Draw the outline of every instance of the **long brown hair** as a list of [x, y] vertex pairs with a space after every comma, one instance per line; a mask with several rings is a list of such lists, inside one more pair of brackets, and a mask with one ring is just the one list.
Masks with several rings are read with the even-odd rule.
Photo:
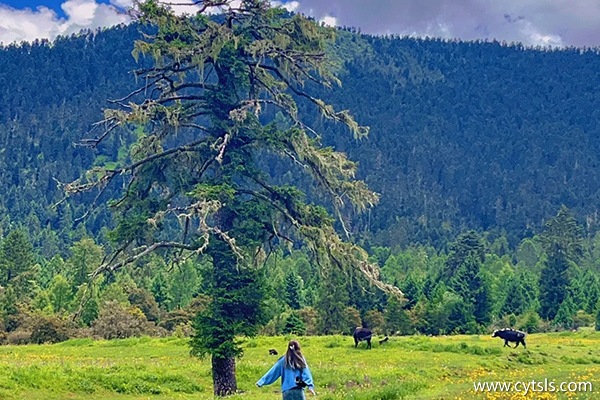
[[286, 367], [293, 369], [300, 370], [306, 367], [306, 362], [302, 353], [299, 342], [295, 340], [291, 340], [288, 345], [287, 351], [285, 355], [285, 363]]

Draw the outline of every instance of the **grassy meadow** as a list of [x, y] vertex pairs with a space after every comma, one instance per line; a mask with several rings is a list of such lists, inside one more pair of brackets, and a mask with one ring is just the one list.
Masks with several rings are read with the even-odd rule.
[[[590, 381], [600, 393], [600, 333], [585, 331], [528, 335], [528, 349], [503, 347], [503, 340], [486, 335], [431, 337], [420, 336], [391, 337], [388, 343], [381, 345], [375, 339], [371, 350], [366, 350], [363, 342], [356, 350], [350, 336], [304, 337], [300, 340], [317, 385], [317, 399], [329, 400], [462, 399], [595, 399], [594, 393], [531, 393], [526, 397], [515, 392], [478, 394], [473, 391], [473, 381], [542, 381], [546, 378], [555, 382]], [[53, 345], [0, 346], [0, 399], [50, 400], [55, 399], [117, 400], [150, 399], [213, 399], [209, 361], [190, 357], [186, 339], [176, 338], [142, 338], [97, 342], [89, 339], [77, 339]], [[242, 393], [229, 398], [233, 400], [280, 400], [279, 382], [259, 389], [254, 384], [274, 363], [276, 356], [268, 356], [268, 348], [276, 348], [282, 354], [290, 337], [260, 337], [244, 341], [245, 354], [237, 363], [238, 384]]]

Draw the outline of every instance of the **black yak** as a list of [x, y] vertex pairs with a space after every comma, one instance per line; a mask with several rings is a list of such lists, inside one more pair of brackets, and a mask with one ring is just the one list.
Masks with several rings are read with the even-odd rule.
[[367, 328], [357, 327], [354, 331], [353, 336], [355, 343], [355, 348], [358, 346], [359, 342], [363, 340], [367, 342], [367, 348], [371, 350], [371, 344], [372, 332], [371, 330]]
[[526, 333], [510, 328], [506, 328], [504, 329], [494, 331], [492, 337], [499, 337], [505, 340], [504, 346], [512, 347], [507, 342], [516, 342], [515, 349], [521, 343], [525, 349], [526, 347], [525, 339]]
[[277, 350], [273, 349], [269, 349], [269, 355], [278, 355], [278, 354]]
[[384, 339], [379, 340], [379, 344], [381, 345], [389, 341], [389, 337], [386, 336]]

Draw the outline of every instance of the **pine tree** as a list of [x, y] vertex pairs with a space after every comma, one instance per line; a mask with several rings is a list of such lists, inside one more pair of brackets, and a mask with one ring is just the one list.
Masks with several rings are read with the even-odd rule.
[[18, 306], [18, 302], [16, 294], [12, 286], [7, 287], [0, 295], [0, 316], [3, 322], [3, 329], [8, 332], [12, 331], [16, 329], [19, 323], [18, 318], [19, 311]]
[[151, 291], [156, 301], [162, 308], [167, 310], [171, 309], [172, 297], [169, 292], [165, 277], [162, 272], [158, 272], [155, 276], [152, 282], [152, 286]]
[[285, 276], [284, 285], [284, 290], [286, 302], [289, 307], [295, 310], [301, 309], [302, 305], [301, 295], [302, 293], [302, 283], [299, 276], [293, 271], [289, 271]]
[[13, 286], [15, 293], [19, 299], [31, 294], [33, 288], [33, 284], [36, 280], [38, 275], [35, 270], [36, 265], [33, 251], [33, 247], [24, 231], [19, 229], [11, 231], [3, 241], [0, 250], [0, 286]]
[[447, 260], [445, 264], [444, 273], [445, 278], [448, 279], [456, 274], [457, 269], [461, 267], [465, 260], [470, 259], [474, 265], [481, 265], [485, 258], [485, 251], [481, 239], [477, 233], [473, 231], [470, 231], [460, 234], [454, 243], [450, 244], [450, 252]]
[[[489, 322], [492, 308], [489, 285], [483, 277], [481, 268], [484, 258], [484, 252], [481, 240], [474, 232], [471, 231], [464, 234], [460, 235], [455, 243], [451, 245], [451, 253], [446, 263], [445, 273], [448, 278], [448, 283], [449, 287], [453, 292], [462, 297], [464, 304], [457, 306], [456, 311], [458, 314], [469, 313], [473, 315], [477, 323], [482, 324], [486, 324]], [[465, 325], [461, 329], [467, 329]], [[462, 319], [456, 318], [457, 321]]]
[[304, 323], [294, 311], [286, 320], [283, 329], [283, 334], [303, 335], [306, 333], [306, 329]]
[[519, 279], [519, 276], [514, 276], [509, 282], [505, 300], [501, 310], [501, 315], [514, 314], [521, 314], [530, 307], [527, 298], [521, 279]]
[[540, 276], [539, 286], [540, 290], [540, 317], [547, 319], [555, 319], [559, 307], [567, 297], [567, 292], [570, 285], [570, 281], [568, 272], [571, 262], [576, 262], [581, 258], [583, 249], [582, 244], [582, 229], [578, 224], [567, 208], [563, 206], [555, 217], [549, 220], [545, 225], [544, 232], [539, 237], [547, 257]]
[[335, 269], [331, 269], [322, 277], [318, 295], [317, 306], [317, 311], [319, 316], [318, 329], [320, 334], [340, 334], [346, 332], [348, 328], [346, 324], [346, 311], [349, 300], [349, 295], [342, 272]]
[[584, 297], [586, 302], [583, 309], [589, 314], [593, 314], [595, 310], [596, 306], [600, 300], [600, 283], [597, 276], [593, 273], [586, 271], [583, 285]]
[[89, 275], [100, 266], [103, 256], [103, 251], [101, 247], [95, 244], [94, 240], [90, 238], [85, 238], [75, 243], [70, 249], [71, 251], [71, 257], [66, 261], [68, 265], [69, 276], [73, 292], [77, 291], [79, 286], [89, 281]]
[[[343, 241], [334, 228], [334, 220], [324, 207], [307, 202], [304, 193], [294, 186], [277, 184], [260, 161], [267, 154], [281, 158], [314, 180], [322, 193], [327, 194], [344, 234], [350, 235], [344, 216], [344, 206], [349, 205], [362, 212], [378, 202], [378, 195], [368, 189], [364, 182], [355, 179], [357, 165], [343, 154], [321, 144], [320, 135], [303, 122], [293, 95], [306, 101], [328, 119], [342, 124], [357, 138], [366, 136], [368, 129], [357, 124], [348, 111], [339, 111], [308, 92], [312, 84], [328, 86], [339, 83], [332, 72], [332, 63], [326, 55], [326, 44], [335, 36], [335, 31], [321, 26], [299, 14], [291, 15], [263, 0], [208, 0], [201, 2], [203, 11], [221, 11], [219, 18], [198, 12], [194, 17], [178, 16], [155, 0], [140, 2], [136, 11], [145, 36], [135, 43], [134, 57], [152, 56], [152, 65], [135, 71], [141, 88], [113, 103], [115, 108], [107, 110], [98, 136], [83, 141], [93, 148], [118, 131], [128, 129], [137, 140], [128, 149], [128, 156], [116, 164], [98, 166], [67, 188], [71, 194], [96, 189], [102, 190], [118, 181], [124, 189], [122, 196], [111, 203], [118, 216], [118, 224], [111, 236], [118, 250], [97, 273], [116, 270], [157, 250], [177, 261], [203, 253], [212, 259], [212, 268], [207, 268], [203, 277], [213, 303], [194, 321], [196, 332], [191, 342], [193, 354], [212, 357], [214, 395], [222, 396], [236, 393], [235, 360], [243, 352], [235, 337], [254, 334], [263, 318], [260, 274], [256, 272], [262, 263], [263, 247], [274, 241], [302, 240], [324, 269], [359, 269], [371, 283], [399, 295], [400, 291], [379, 281], [377, 266], [369, 262], [367, 253], [357, 246]], [[277, 110], [285, 116], [285, 123], [271, 117]], [[180, 227], [176, 235], [172, 227]]]
[[554, 324], [564, 329], [571, 329], [573, 326], [573, 317], [575, 313], [575, 306], [570, 296], [567, 296], [563, 302], [560, 305], [553, 321]]
[[405, 280], [403, 282], [401, 286], [404, 294], [407, 301], [406, 308], [411, 309], [416, 303], [421, 296], [423, 292], [422, 288], [423, 284], [422, 280], [418, 279], [415, 273], [409, 273]]
[[407, 312], [402, 307], [400, 302], [394, 298], [390, 298], [384, 311], [385, 327], [385, 331], [390, 334], [408, 335], [412, 334], [414, 330]]
[[188, 261], [177, 266], [175, 271], [173, 271], [169, 289], [170, 299], [170, 306], [173, 308], [182, 308], [188, 305], [192, 299], [194, 294], [197, 293], [200, 280], [197, 272], [192, 262]]

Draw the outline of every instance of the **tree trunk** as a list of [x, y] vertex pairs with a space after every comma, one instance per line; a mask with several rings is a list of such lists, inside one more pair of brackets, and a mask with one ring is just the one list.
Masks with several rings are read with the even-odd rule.
[[224, 358], [213, 355], [212, 358], [212, 369], [214, 392], [214, 396], [225, 396], [235, 394], [237, 391], [237, 382], [235, 372], [235, 357], [230, 357]]

